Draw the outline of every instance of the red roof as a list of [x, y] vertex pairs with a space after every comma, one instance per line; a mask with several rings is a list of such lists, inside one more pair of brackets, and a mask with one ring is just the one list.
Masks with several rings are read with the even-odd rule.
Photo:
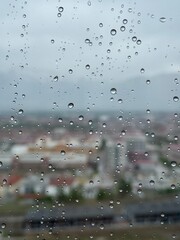
[[9, 176], [7, 183], [8, 181], [8, 185], [13, 185], [17, 183], [18, 181], [22, 179], [22, 176], [14, 175], [10, 175], [12, 176]]

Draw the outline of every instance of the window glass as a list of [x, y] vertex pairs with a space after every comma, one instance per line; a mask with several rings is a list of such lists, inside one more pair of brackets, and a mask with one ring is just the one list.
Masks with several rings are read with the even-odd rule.
[[179, 103], [180, 92], [179, 87], [179, 29], [180, 19], [179, 10], [180, 4], [178, 0], [154, 1], [88, 0], [83, 1], [77, 0], [49, 0], [29, 1], [7, 0], [0, 3], [1, 12], [0, 71], [0, 205], [0, 238], [47, 239], [93, 239], [98, 240], [121, 239], [180, 239], [180, 206], [179, 202], [180, 180]]

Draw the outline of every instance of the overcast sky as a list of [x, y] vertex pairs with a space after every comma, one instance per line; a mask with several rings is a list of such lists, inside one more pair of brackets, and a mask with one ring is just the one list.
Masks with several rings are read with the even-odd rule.
[[[111, 109], [128, 110], [172, 110], [176, 111], [180, 109], [180, 102], [177, 97], [173, 100], [174, 96], [180, 97], [179, 82], [180, 60], [180, 16], [179, 12], [180, 6], [180, 0], [153, 0], [149, 1], [139, 0], [135, 1], [105, 0], [95, 0], [89, 1], [85, 0], [63, 0], [59, 1], [51, 0], [37, 0], [17, 1], [7, 0], [0, 2], [1, 15], [0, 26], [1, 33], [0, 40], [0, 94], [1, 98], [0, 105], [0, 111], [17, 112], [21, 107], [24, 111], [41, 110], [54, 110], [68, 109], [68, 103], [74, 103], [74, 110], [98, 109], [105, 110]], [[116, 88], [117, 92], [113, 95], [110, 88]]]

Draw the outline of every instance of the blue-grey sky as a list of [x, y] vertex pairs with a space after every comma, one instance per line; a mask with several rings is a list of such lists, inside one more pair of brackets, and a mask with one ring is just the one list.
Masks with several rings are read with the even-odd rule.
[[[173, 101], [174, 96], [180, 97], [179, 83], [180, 35], [179, 31], [180, 21], [180, 0], [153, 0], [149, 1], [139, 0], [135, 1], [107, 0], [78, 1], [74, 0], [38, 0], [16, 1], [8, 0], [0, 2], [1, 15], [0, 26], [1, 31], [0, 50], [1, 54], [0, 61], [0, 111], [16, 111], [21, 108], [25, 111], [39, 110], [68, 109], [68, 103], [74, 102], [74, 110], [78, 109], [125, 110], [171, 110], [178, 111], [180, 101]], [[116, 95], [110, 92], [110, 88], [116, 88]], [[116, 30], [114, 35], [110, 34], [112, 29]], [[58, 76], [58, 80], [53, 78]]]

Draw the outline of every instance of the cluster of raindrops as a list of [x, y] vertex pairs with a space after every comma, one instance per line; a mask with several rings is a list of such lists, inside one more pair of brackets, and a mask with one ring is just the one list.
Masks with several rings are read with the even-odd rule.
[[58, 10], [57, 17], [61, 17], [64, 10], [64, 7], [60, 6], [59, 8], [58, 6]]

